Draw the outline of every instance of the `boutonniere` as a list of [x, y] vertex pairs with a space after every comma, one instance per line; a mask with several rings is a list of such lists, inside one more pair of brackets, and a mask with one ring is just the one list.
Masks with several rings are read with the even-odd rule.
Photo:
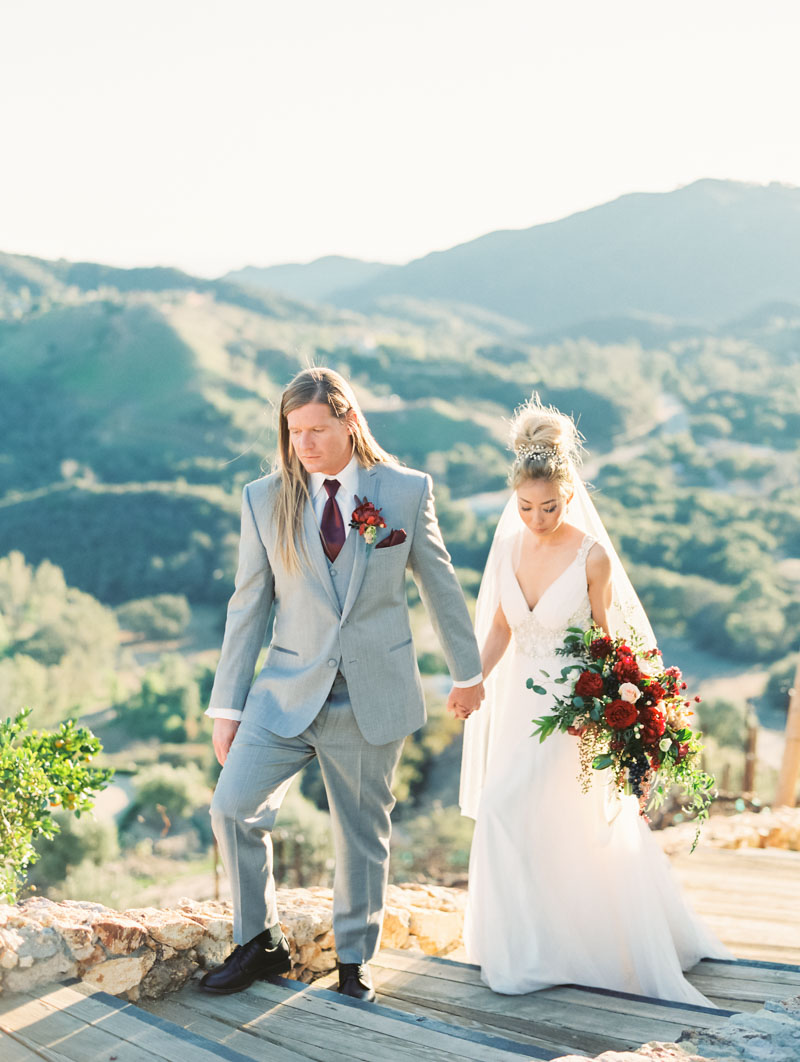
[[360, 499], [356, 494], [355, 498], [357, 506], [353, 512], [349, 526], [354, 529], [358, 529], [359, 534], [364, 538], [367, 545], [374, 544], [378, 529], [387, 526], [381, 515], [382, 509], [376, 509], [374, 505], [365, 498]]

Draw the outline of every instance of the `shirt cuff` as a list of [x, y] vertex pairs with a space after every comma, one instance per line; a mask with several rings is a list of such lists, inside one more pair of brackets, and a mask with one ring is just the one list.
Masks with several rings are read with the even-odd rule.
[[239, 710], [220, 708], [211, 708], [211, 707], [206, 710], [205, 715], [211, 718], [222, 718], [237, 721], [241, 721], [243, 714], [243, 712]]
[[453, 686], [459, 688], [466, 688], [474, 686], [483, 681], [483, 676], [481, 672], [478, 675], [470, 679], [459, 681], [453, 680]]

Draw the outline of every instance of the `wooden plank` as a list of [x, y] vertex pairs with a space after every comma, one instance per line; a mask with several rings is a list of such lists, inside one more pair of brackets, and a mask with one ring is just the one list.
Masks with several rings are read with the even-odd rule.
[[168, 1062], [219, 1062], [222, 1058], [230, 1062], [247, 1062], [236, 1053], [195, 1035], [188, 1035], [181, 1027], [159, 1019], [134, 1005], [79, 981], [53, 986], [39, 998], [48, 1006], [62, 1013], [69, 1014], [90, 1026], [100, 1028], [124, 1042], [129, 1042]]
[[770, 966], [741, 960], [735, 963], [715, 960], [703, 960], [687, 974], [687, 978], [693, 974], [713, 974], [715, 977], [759, 981], [766, 985], [786, 985], [790, 992], [795, 987], [799, 990], [794, 994], [800, 994], [800, 967], [781, 966], [777, 964]]
[[745, 1000], [737, 1000], [712, 994], [707, 997], [720, 1008], [738, 1013], [743, 1012], [756, 1012], [762, 1008], [762, 1003]]
[[[797, 882], [800, 875], [800, 853], [776, 849], [701, 849], [691, 855], [685, 853], [672, 857], [671, 862], [691, 904], [713, 932], [738, 956], [800, 963], [800, 926]], [[754, 908], [753, 896], [769, 897], [769, 904], [762, 909]]]
[[4, 1032], [0, 1031], [0, 1058], [5, 1062], [43, 1062], [43, 1055], [21, 1041]]
[[692, 984], [705, 994], [724, 995], [732, 999], [751, 1000], [763, 1003], [766, 999], [782, 1000], [799, 993], [783, 985], [766, 984], [762, 981], [718, 977], [714, 974], [692, 973], [690, 980]]
[[18, 1038], [22, 1037], [27, 1045], [35, 1049], [43, 1048], [52, 1049], [73, 1062], [105, 1062], [113, 1056], [120, 1062], [162, 1062], [163, 1056], [157, 1056], [142, 1048], [125, 1042], [99, 1028], [89, 1026], [72, 1015], [54, 1010], [41, 1000], [16, 996], [12, 997], [0, 997], [0, 1029]]
[[493, 1033], [470, 1032], [461, 1026], [443, 1022], [439, 1019], [414, 1020], [406, 1013], [377, 1004], [365, 1005], [336, 993], [324, 992], [322, 1001], [316, 983], [311, 991], [292, 981], [279, 979], [281, 984], [293, 991], [302, 993], [298, 1002], [316, 1009], [324, 1000], [325, 1004], [332, 998], [337, 1004], [356, 1009], [359, 1013], [361, 1021], [388, 1018], [393, 1021], [403, 1021], [407, 1024], [406, 1038], [418, 1042], [432, 1043], [442, 1033], [446, 1038], [442, 1046], [449, 1046], [453, 1037], [463, 1041], [458, 1048], [460, 1056], [465, 1059], [490, 1059], [494, 1062], [520, 1062], [520, 1054], [527, 1059], [534, 1055], [539, 1059], [548, 1060], [554, 1056], [552, 1052], [526, 1050], [521, 1048], [518, 1041]]
[[[445, 1011], [436, 1011], [427, 1006], [407, 1000], [397, 1000], [390, 996], [384, 996], [381, 1005], [395, 1010], [399, 1014], [404, 1014], [414, 1017], [423, 1022], [432, 1018], [455, 1029], [469, 1030], [479, 1033], [489, 1033], [493, 1028], [481, 1020], [469, 1016], [465, 1014], [453, 1015]], [[544, 1046], [542, 1041], [534, 1038], [519, 1029], [513, 1029], [513, 1041], [527, 1047], [532, 1051], [555, 1058], [574, 1053], [565, 1045], [556, 1045]], [[506, 1035], [510, 1031], [504, 1027], [503, 1031]]]
[[[207, 1014], [187, 1006], [171, 995], [158, 1000], [147, 1001], [144, 1005], [149, 1012], [215, 1042], [231, 1048], [255, 1062], [265, 1062], [265, 1043], [269, 1042], [268, 1062], [307, 1062], [309, 1055], [291, 1049], [288, 1044], [268, 1041], [249, 1030], [235, 1028]], [[329, 1058], [334, 1059], [343, 1057], [332, 1053]]]
[[556, 1043], [594, 1053], [613, 1047], [637, 1047], [652, 1039], [672, 1041], [691, 1023], [686, 1021], [687, 1014], [681, 1010], [675, 1020], [653, 1019], [602, 1011], [592, 1007], [567, 1004], [547, 998], [547, 991], [514, 997], [497, 995], [484, 987], [442, 982], [436, 978], [379, 969], [372, 971], [377, 974], [376, 988], [399, 999], [407, 999], [433, 1008], [483, 1019], [487, 1024], [507, 1029], [523, 1028], [545, 1044]]
[[[295, 992], [267, 982], [256, 982], [247, 991], [236, 996], [219, 997], [214, 1000], [215, 1016], [220, 1020], [245, 1028], [268, 1040], [278, 1036], [281, 1043], [290, 1043], [309, 1057], [324, 1062], [332, 1058], [355, 1059], [367, 1062], [383, 1057], [411, 1062], [462, 1062], [461, 1041], [449, 1037], [440, 1039], [441, 1046], [433, 1046], [428, 1035], [413, 1043], [407, 1041], [408, 1027], [405, 1023], [384, 1017], [379, 1028], [370, 1028], [365, 1018], [366, 1006], [350, 1007], [334, 999], [328, 1000], [323, 997], [333, 994], [319, 992], [315, 994], [322, 1006], [312, 1010], [298, 1006], [298, 1001], [313, 993]], [[182, 1003], [195, 1009], [205, 1003], [183, 989], [178, 995]], [[483, 1058], [491, 1059], [491, 1054], [484, 1051]], [[512, 1062], [521, 1062], [517, 1054]]]
[[[30, 1052], [26, 1057], [39, 1062], [72, 1062], [66, 1056], [52, 1049], [36, 1044], [21, 1032], [17, 1032], [12, 1037], [0, 1032], [0, 1047], [4, 1051], [0, 1056], [6, 1062], [7, 1057], [5, 1053], [7, 1043], [15, 1043], [21, 1048]], [[9, 1054], [9, 1062], [11, 1057]]]
[[[595, 1007], [604, 1010], [672, 1021], [686, 1021], [686, 1027], [712, 1027], [728, 1017], [698, 1005], [676, 1002], [576, 985], [566, 985], [541, 990], [534, 995], [550, 999], [559, 999], [581, 1006]], [[481, 980], [478, 967], [435, 957], [410, 956], [400, 951], [387, 951], [382, 952], [371, 965], [382, 968], [444, 979], [477, 986], [489, 991]], [[676, 1017], [676, 1009], [681, 1011], [681, 1018]]]

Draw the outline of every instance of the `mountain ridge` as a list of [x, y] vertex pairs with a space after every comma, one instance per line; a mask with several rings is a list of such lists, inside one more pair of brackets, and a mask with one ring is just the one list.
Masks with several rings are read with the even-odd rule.
[[[697, 327], [711, 327], [746, 315], [768, 302], [795, 301], [800, 297], [800, 257], [794, 252], [800, 238], [800, 188], [775, 182], [769, 185], [705, 178], [669, 192], [632, 192], [557, 220], [524, 228], [496, 230], [447, 249], [431, 252], [404, 265], [390, 266], [330, 255], [307, 264], [277, 265], [261, 271], [246, 267], [221, 279], [258, 286], [271, 282], [285, 295], [327, 301], [343, 309], [372, 313], [384, 309], [384, 300], [403, 298], [437, 301], [455, 307], [467, 304], [521, 323], [530, 331], [546, 333], [604, 317], [662, 316]], [[360, 269], [368, 276], [353, 284]]]

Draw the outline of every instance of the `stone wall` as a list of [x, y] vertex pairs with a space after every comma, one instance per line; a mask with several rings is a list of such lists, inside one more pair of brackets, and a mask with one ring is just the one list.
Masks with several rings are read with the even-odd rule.
[[[0, 991], [28, 990], [46, 982], [75, 976], [108, 992], [131, 999], [159, 997], [182, 986], [199, 967], [204, 969], [220, 964], [232, 949], [232, 912], [229, 903], [182, 901], [173, 909], [138, 908], [120, 913], [95, 903], [32, 898], [11, 906], [0, 905]], [[391, 885], [388, 892], [382, 944], [394, 948], [415, 948], [429, 954], [446, 954], [460, 945], [466, 895], [463, 891], [434, 886]], [[278, 903], [281, 920], [292, 950], [294, 978], [307, 982], [336, 967], [332, 921], [332, 891], [326, 888], [278, 890]]]
[[[753, 847], [758, 848], [774, 847], [800, 852], [800, 808], [779, 807], [774, 809], [766, 808], [760, 812], [747, 811], [732, 816], [714, 815], [703, 825], [699, 842], [700, 846], [731, 848]], [[697, 830], [690, 821], [658, 831], [654, 831], [654, 835], [668, 855], [689, 850]]]
[[[198, 968], [209, 968], [223, 961], [232, 948], [232, 913], [229, 903], [181, 901], [172, 909], [138, 908], [119, 913], [96, 903], [32, 898], [11, 906], [0, 905], [0, 990], [25, 990], [53, 980], [77, 976], [109, 992], [132, 999], [155, 998], [182, 986]], [[460, 947], [467, 892], [436, 886], [408, 884], [389, 886], [383, 936], [385, 947], [418, 949], [424, 953], [444, 955]], [[292, 976], [307, 983], [335, 967], [331, 889], [313, 888], [278, 891], [280, 917], [291, 946], [294, 965]], [[700, 844], [724, 847], [780, 847], [800, 851], [800, 809], [783, 808], [728, 817], [714, 816], [704, 827]], [[688, 823], [654, 833], [668, 853], [689, 850], [695, 829]]]

